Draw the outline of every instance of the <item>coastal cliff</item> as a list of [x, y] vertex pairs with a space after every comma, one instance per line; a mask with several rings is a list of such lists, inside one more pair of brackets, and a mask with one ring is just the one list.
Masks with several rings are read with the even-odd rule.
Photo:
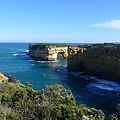
[[67, 58], [68, 56], [68, 47], [64, 45], [50, 44], [43, 44], [39, 43], [41, 44], [30, 44], [29, 47], [29, 53], [30, 57], [31, 57], [36, 60], [43, 61], [55, 61], [60, 53], [63, 57], [63, 58]]
[[68, 54], [68, 69], [72, 71], [83, 71], [88, 74], [93, 75], [99, 76], [99, 77], [108, 79], [120, 83], [120, 46], [119, 44], [105, 43], [103, 44], [96, 44], [84, 45], [80, 45], [77, 47], [69, 47]]

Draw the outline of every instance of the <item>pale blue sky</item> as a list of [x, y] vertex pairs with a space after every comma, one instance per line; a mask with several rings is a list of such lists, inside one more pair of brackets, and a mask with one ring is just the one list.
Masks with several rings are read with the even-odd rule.
[[120, 0], [0, 0], [0, 42], [54, 42], [79, 43], [89, 43], [94, 42], [92, 43], [101, 42], [120, 42]]

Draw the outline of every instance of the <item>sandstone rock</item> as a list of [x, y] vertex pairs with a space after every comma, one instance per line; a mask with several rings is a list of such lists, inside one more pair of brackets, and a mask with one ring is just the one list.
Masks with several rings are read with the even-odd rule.
[[0, 80], [7, 82], [8, 82], [8, 77], [4, 76], [4, 74], [0, 73]]
[[66, 46], [58, 45], [60, 46], [56, 45], [44, 44], [30, 44], [29, 47], [29, 53], [30, 57], [31, 57], [36, 60], [43, 61], [53, 61], [57, 60], [58, 55], [59, 53], [62, 54], [63, 57], [66, 58], [68, 57], [68, 47]]

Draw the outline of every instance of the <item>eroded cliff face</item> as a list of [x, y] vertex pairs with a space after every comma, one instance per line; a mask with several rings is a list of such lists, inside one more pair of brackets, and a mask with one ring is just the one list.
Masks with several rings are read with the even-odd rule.
[[68, 47], [66, 46], [55, 45], [43, 44], [33, 44], [29, 45], [29, 53], [30, 57], [31, 57], [36, 60], [43, 61], [55, 61], [57, 58], [59, 53], [62, 54], [63, 57], [66, 58], [68, 57]]
[[120, 45], [116, 44], [94, 44], [92, 45], [83, 46], [86, 48], [78, 48], [82, 46], [80, 46], [75, 48], [70, 47], [68, 51], [68, 69], [72, 71], [83, 71], [88, 74], [95, 75], [99, 76], [103, 78], [112, 80], [117, 82], [120, 83]]

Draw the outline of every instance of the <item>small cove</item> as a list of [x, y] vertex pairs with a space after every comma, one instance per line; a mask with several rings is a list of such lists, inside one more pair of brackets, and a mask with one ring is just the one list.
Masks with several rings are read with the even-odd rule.
[[60, 84], [64, 86], [65, 88], [70, 89], [73, 93], [76, 99], [76, 103], [77, 105], [82, 104], [84, 104], [89, 107], [95, 107], [95, 108], [103, 110], [103, 112], [107, 115], [115, 113], [115, 108], [118, 103], [120, 103], [120, 85], [116, 83], [109, 81], [101, 79], [99, 79], [95, 76], [91, 76], [85, 75], [80, 72], [69, 72], [67, 69], [67, 60], [62, 59], [58, 59], [58, 60], [54, 62], [36, 61], [35, 61], [28, 56], [28, 43], [0, 43], [0, 49], [1, 47], [0, 54], [1, 58], [0, 59], [0, 72], [4, 73], [6, 75], [13, 75], [24, 84], [29, 81], [32, 85], [33, 83], [33, 88], [37, 90], [40, 90], [44, 88], [45, 84], [51, 85], [56, 84]]

